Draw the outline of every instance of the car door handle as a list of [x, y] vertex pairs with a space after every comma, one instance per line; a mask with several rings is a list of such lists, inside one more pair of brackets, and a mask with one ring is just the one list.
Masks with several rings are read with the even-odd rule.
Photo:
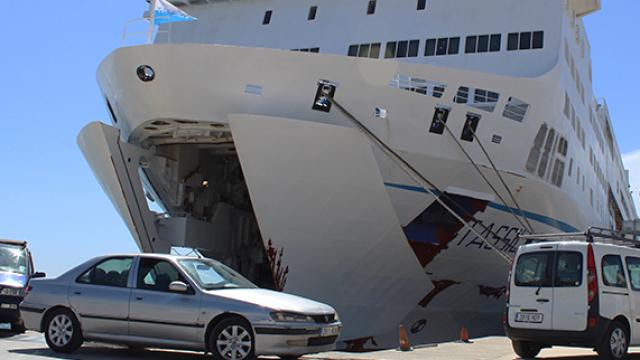
[[547, 303], [551, 301], [548, 299], [537, 299], [537, 302], [540, 303]]

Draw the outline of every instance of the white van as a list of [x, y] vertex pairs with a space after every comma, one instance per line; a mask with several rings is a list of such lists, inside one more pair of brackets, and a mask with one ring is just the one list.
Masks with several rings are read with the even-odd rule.
[[603, 235], [603, 231], [591, 229], [584, 234], [542, 235], [530, 236], [528, 240], [534, 242], [520, 247], [516, 254], [510, 275], [504, 323], [507, 335], [512, 341], [514, 350], [522, 359], [535, 358], [541, 349], [556, 345], [594, 348], [603, 359], [623, 359], [626, 355], [629, 345], [640, 345], [640, 249], [636, 248], [640, 242], [616, 241], [613, 236]]

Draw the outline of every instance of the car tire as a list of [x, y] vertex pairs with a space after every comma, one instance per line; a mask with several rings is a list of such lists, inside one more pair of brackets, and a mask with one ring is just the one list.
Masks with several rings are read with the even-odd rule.
[[71, 353], [77, 350], [82, 346], [83, 338], [80, 324], [75, 315], [69, 309], [56, 309], [47, 316], [45, 323], [45, 339], [47, 344], [52, 351], [59, 353]]
[[606, 332], [600, 344], [596, 349], [601, 359], [612, 360], [620, 360], [626, 358], [629, 345], [629, 332], [624, 324], [618, 321], [613, 321]]
[[530, 342], [516, 340], [512, 340], [512, 346], [514, 351], [520, 358], [525, 359], [535, 359], [540, 352], [541, 351], [541, 347], [537, 345]]
[[241, 318], [233, 317], [224, 319], [214, 326], [208, 339], [210, 352], [213, 354], [213, 358], [217, 360], [251, 360], [255, 359], [255, 340], [252, 328], [248, 322]]

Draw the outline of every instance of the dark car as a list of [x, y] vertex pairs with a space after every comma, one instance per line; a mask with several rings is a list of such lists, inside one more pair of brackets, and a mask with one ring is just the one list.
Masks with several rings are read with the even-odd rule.
[[33, 261], [29, 250], [28, 250], [26, 241], [4, 240], [0, 239], [0, 323], [10, 323], [13, 331], [18, 332], [25, 332], [24, 324], [19, 311], [19, 305], [23, 300], [30, 278], [35, 277], [44, 277], [44, 273], [34, 273]]

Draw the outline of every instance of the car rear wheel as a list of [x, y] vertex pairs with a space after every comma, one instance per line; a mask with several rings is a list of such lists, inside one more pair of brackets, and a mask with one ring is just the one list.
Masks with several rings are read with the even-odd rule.
[[216, 360], [251, 360], [255, 358], [255, 342], [252, 330], [249, 323], [239, 318], [227, 318], [218, 323], [211, 332], [209, 340], [209, 349]]
[[514, 351], [517, 355], [523, 359], [533, 359], [541, 352], [541, 347], [529, 342], [516, 340], [512, 340], [512, 346]]
[[66, 309], [57, 309], [47, 316], [45, 331], [45, 340], [50, 349], [59, 353], [71, 353], [80, 348], [83, 342], [83, 339], [79, 322], [73, 313]]
[[600, 358], [610, 360], [618, 360], [623, 359], [626, 357], [629, 345], [629, 334], [626, 327], [620, 321], [613, 321], [606, 333], [600, 345], [597, 349]]

